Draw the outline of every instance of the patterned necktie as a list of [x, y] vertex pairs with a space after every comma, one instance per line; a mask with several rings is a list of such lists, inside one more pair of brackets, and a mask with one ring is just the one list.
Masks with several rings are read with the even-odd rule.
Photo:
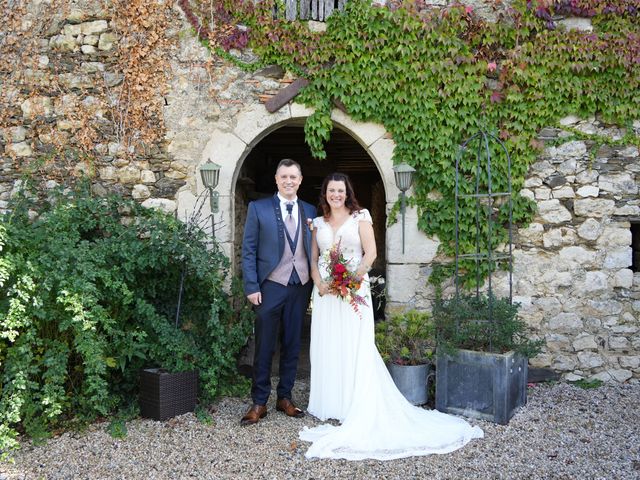
[[294, 204], [293, 202], [287, 202], [286, 205], [287, 212], [288, 214], [285, 219], [285, 226], [291, 238], [295, 236], [296, 232], [296, 228], [295, 221], [292, 215], [293, 208]]

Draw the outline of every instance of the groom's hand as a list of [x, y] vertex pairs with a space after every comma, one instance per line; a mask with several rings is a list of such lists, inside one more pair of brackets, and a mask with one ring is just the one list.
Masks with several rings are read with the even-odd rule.
[[260, 305], [262, 302], [261, 292], [256, 292], [251, 294], [247, 295], [248, 300], [254, 305]]

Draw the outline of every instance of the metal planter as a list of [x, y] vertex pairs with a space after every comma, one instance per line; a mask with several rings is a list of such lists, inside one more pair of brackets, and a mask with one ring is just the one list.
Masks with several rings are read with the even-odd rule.
[[431, 364], [413, 365], [401, 365], [390, 363], [388, 369], [393, 380], [398, 389], [408, 401], [414, 405], [422, 405], [428, 403], [428, 380], [434, 374], [430, 373], [431, 368]]
[[436, 409], [442, 412], [486, 420], [500, 424], [507, 424], [518, 408], [526, 404], [527, 398], [527, 380], [528, 358], [513, 352], [501, 354], [461, 350], [453, 354], [441, 354], [437, 355], [436, 380]]

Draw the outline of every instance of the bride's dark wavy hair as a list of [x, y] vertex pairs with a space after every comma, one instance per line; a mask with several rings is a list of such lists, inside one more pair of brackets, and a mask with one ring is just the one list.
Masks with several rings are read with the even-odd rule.
[[335, 181], [344, 182], [346, 189], [346, 194], [345, 205], [349, 210], [350, 213], [361, 210], [361, 208], [355, 195], [350, 179], [346, 174], [336, 172], [328, 175], [324, 180], [321, 187], [318, 207], [322, 212], [325, 218], [329, 216], [330, 212], [330, 207], [326, 199], [326, 190], [330, 181]]

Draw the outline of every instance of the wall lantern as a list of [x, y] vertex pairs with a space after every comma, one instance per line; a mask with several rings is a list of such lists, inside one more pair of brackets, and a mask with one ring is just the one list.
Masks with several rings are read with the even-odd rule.
[[406, 192], [411, 186], [415, 169], [405, 163], [393, 166], [396, 186], [400, 190], [402, 225], [402, 252], [404, 255], [405, 249], [405, 196]]
[[200, 171], [201, 177], [204, 187], [208, 189], [209, 193], [210, 201], [212, 235], [212, 238], [215, 238], [214, 223], [213, 215], [219, 212], [219, 192], [214, 191], [218, 184], [221, 166], [208, 159], [207, 162], [200, 166]]

